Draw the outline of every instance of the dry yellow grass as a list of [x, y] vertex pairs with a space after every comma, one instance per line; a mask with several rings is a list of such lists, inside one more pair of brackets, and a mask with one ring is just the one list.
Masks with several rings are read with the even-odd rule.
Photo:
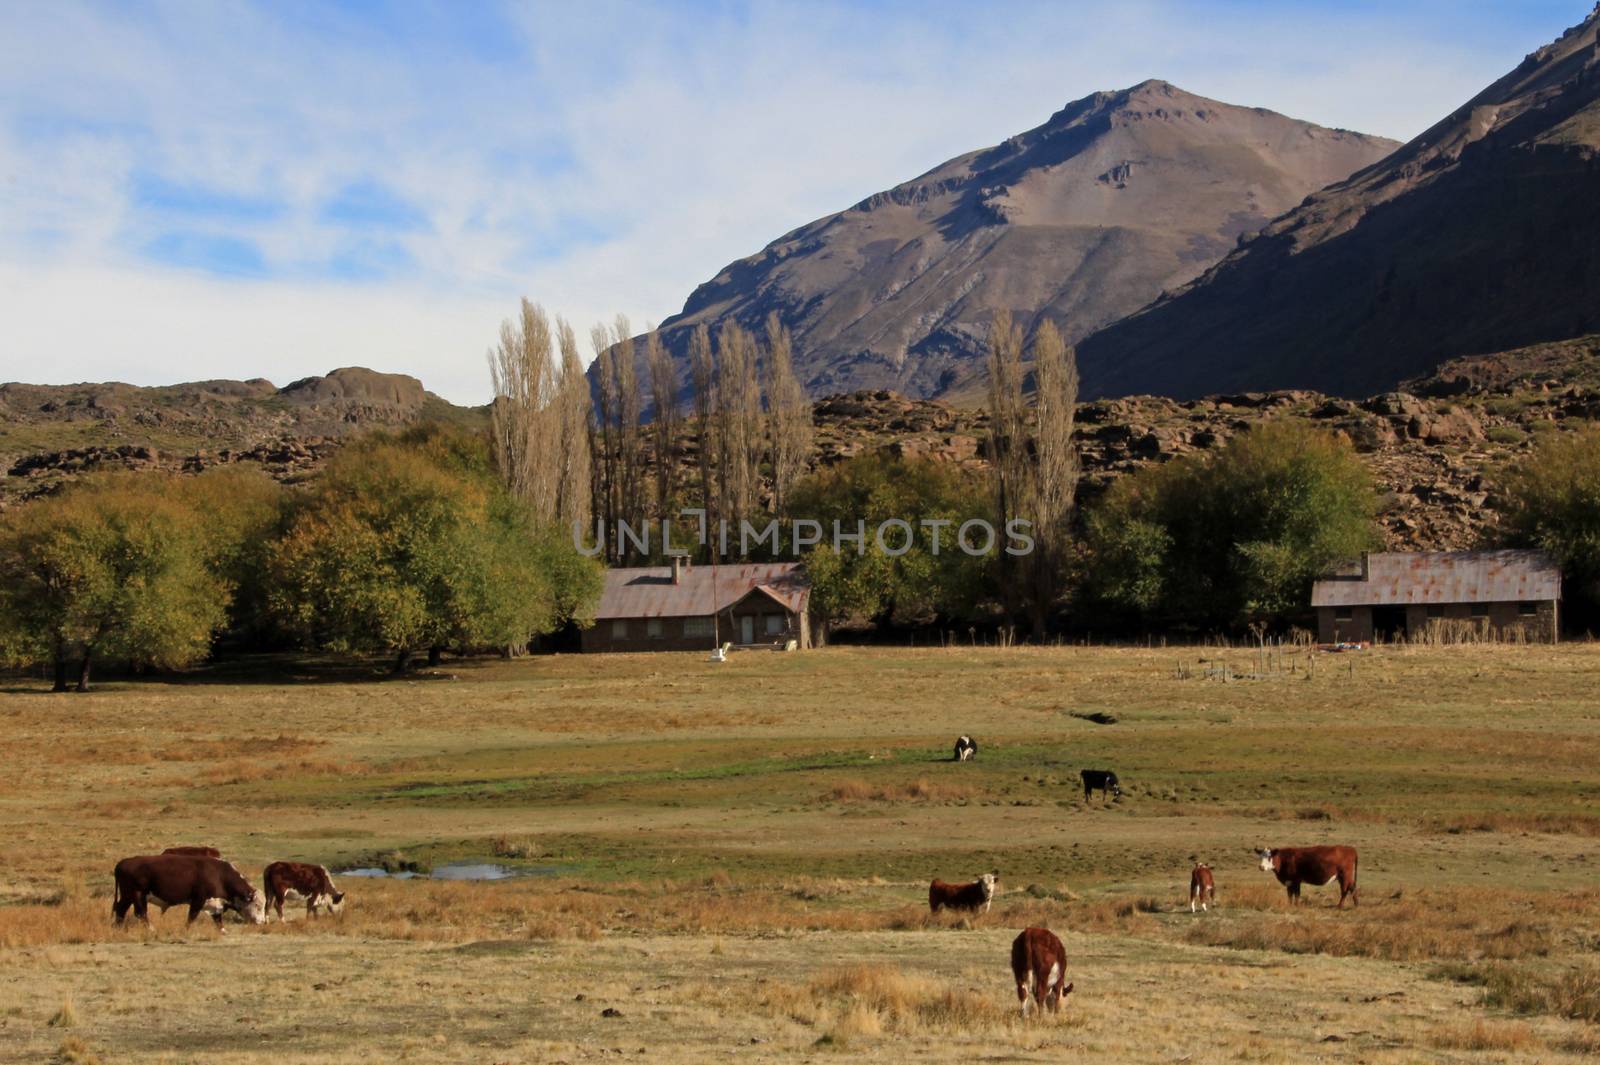
[[[1596, 1050], [1594, 795], [1600, 787], [1600, 720], [1591, 709], [1600, 647], [1398, 648], [1311, 664], [1279, 680], [1225, 684], [1180, 678], [1176, 660], [1227, 653], [1180, 649], [835, 649], [812, 655], [741, 655], [714, 669], [693, 655], [550, 658], [453, 666], [458, 682], [317, 682], [315, 667], [278, 666], [245, 684], [112, 683], [86, 697], [0, 690], [0, 921], [0, 1061], [200, 1062], [573, 1061], [644, 1050], [646, 1060], [798, 1060], [838, 1053], [878, 1060], [1298, 1060], [1345, 1053], [1375, 1063], [1581, 1061]], [[540, 875], [493, 883], [340, 879], [349, 897], [344, 915], [217, 931], [171, 910], [146, 929], [110, 925], [111, 863], [178, 842], [219, 845], [252, 881], [275, 858], [422, 868], [454, 860], [504, 860]], [[1318, 888], [1294, 911], [1249, 848], [1326, 840], [1360, 846], [1363, 905], [1340, 912]], [[1024, 925], [1048, 925], [1066, 939], [1076, 991], [1060, 1019], [1020, 1022], [1006, 962], [1010, 940]], [[999, 867], [1002, 891], [986, 916], [929, 915], [926, 883]], [[1082, 766], [1114, 766], [1125, 782], [1122, 802], [1084, 802], [1075, 774]], [[1187, 869], [1201, 858], [1218, 872], [1218, 907], [1189, 914]], [[978, 762], [949, 764], [949, 740], [963, 731], [981, 739]], [[175, 996], [143, 976], [157, 970], [191, 992]]]

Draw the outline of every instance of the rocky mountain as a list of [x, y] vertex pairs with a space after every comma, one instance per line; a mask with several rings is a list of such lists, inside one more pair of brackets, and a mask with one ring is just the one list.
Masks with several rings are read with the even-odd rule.
[[280, 389], [262, 378], [245, 381], [216, 380], [157, 387], [141, 387], [118, 383], [60, 385], [0, 384], [0, 499], [0, 505], [49, 490], [63, 478], [99, 468], [160, 468], [197, 470], [222, 462], [256, 462], [285, 478], [314, 465], [345, 438], [375, 428], [397, 428], [429, 420], [463, 424], [486, 424], [485, 409], [460, 408], [425, 390], [417, 378], [353, 367], [296, 381]]
[[1239, 389], [1310, 388], [1349, 396], [1381, 391], [1452, 358], [1572, 337], [1600, 329], [1600, 18], [1599, 6], [1590, 17], [1386, 159], [1313, 196], [1175, 295], [1097, 334], [1079, 347], [1080, 366], [1089, 394], [1110, 395], [1153, 392], [1182, 397]]
[[682, 360], [692, 327], [733, 319], [755, 328], [775, 309], [794, 333], [797, 372], [813, 396], [862, 389], [892, 389], [911, 396], [960, 398], [981, 395], [984, 339], [994, 310], [1005, 307], [1026, 324], [1048, 314], [1073, 342], [1197, 276], [1246, 237], [1314, 191], [1377, 160], [1396, 147], [1393, 141], [1309, 124], [1267, 110], [1217, 103], [1156, 80], [1121, 91], [1099, 93], [1068, 105], [1042, 125], [995, 146], [954, 158], [917, 178], [786, 234], [755, 255], [731, 264], [690, 296], [682, 313], [662, 323], [663, 340]]

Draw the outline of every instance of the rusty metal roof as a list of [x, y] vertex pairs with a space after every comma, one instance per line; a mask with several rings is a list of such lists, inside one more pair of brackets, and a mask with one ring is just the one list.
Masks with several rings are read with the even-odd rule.
[[794, 613], [806, 611], [810, 591], [799, 562], [779, 563], [696, 565], [683, 569], [680, 583], [673, 584], [671, 567], [612, 568], [606, 571], [604, 588], [596, 614], [596, 619], [707, 616], [726, 610], [753, 592], [762, 592]]
[[1314, 583], [1311, 600], [1312, 607], [1547, 601], [1560, 598], [1560, 572], [1554, 561], [1543, 552], [1528, 550], [1494, 550], [1457, 552], [1375, 553], [1365, 556], [1365, 576], [1361, 559], [1342, 563]]

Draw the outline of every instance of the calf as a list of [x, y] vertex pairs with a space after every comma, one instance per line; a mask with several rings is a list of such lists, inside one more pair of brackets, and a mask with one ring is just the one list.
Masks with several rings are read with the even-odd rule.
[[956, 742], [954, 749], [954, 760], [961, 762], [972, 760], [976, 756], [977, 746], [970, 736], [961, 735]]
[[1302, 882], [1322, 887], [1337, 879], [1340, 889], [1339, 908], [1343, 908], [1347, 895], [1354, 906], [1358, 904], [1357, 871], [1358, 857], [1355, 848], [1341, 845], [1298, 848], [1283, 848], [1261, 849], [1256, 852], [1262, 871], [1273, 872], [1279, 881], [1285, 885], [1290, 905], [1298, 904]]
[[1018, 935], [1012, 944], [1011, 963], [1023, 1016], [1027, 1017], [1030, 994], [1038, 1011], [1057, 1012], [1073, 989], [1073, 983], [1065, 983], [1066, 952], [1061, 940], [1046, 928], [1029, 927]]
[[1197, 903], [1201, 910], [1208, 912], [1210, 903], [1214, 903], [1215, 891], [1213, 874], [1207, 863], [1197, 863], [1191, 873], [1190, 891], [1191, 913], [1195, 912]]
[[262, 874], [267, 896], [268, 913], [275, 908], [279, 919], [283, 919], [283, 902], [290, 891], [305, 899], [308, 918], [315, 916], [317, 905], [326, 904], [329, 912], [336, 914], [340, 911], [345, 894], [336, 890], [330, 876], [325, 868], [315, 864], [281, 861], [268, 865]]
[[153, 900], [163, 907], [187, 904], [189, 908], [188, 922], [192, 923], [202, 911], [210, 912], [220, 929], [224, 910], [235, 910], [249, 923], [258, 924], [265, 922], [263, 898], [231, 864], [206, 856], [176, 854], [130, 857], [119, 861], [114, 870], [114, 918], [119, 925], [124, 922], [128, 909], [132, 907], [138, 919], [148, 924], [148, 903]]
[[1093, 790], [1098, 789], [1102, 792], [1102, 799], [1112, 796], [1120, 798], [1121, 793], [1117, 775], [1114, 771], [1085, 769], [1080, 774], [1084, 789], [1084, 796], [1086, 803], [1090, 798]]
[[180, 855], [197, 856], [220, 859], [222, 855], [218, 849], [207, 846], [175, 846], [164, 849], [161, 854], [172, 855]]
[[929, 891], [930, 912], [937, 913], [943, 908], [960, 911], [988, 912], [994, 895], [998, 877], [998, 873], [984, 873], [975, 882], [963, 884], [951, 884], [938, 879], [932, 881]]

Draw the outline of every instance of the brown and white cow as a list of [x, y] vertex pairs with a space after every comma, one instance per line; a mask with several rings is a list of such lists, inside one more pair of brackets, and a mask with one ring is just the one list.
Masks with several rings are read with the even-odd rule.
[[207, 857], [217, 859], [221, 859], [221, 852], [217, 848], [206, 846], [175, 846], [164, 849], [161, 854], [174, 855], [183, 855]]
[[1337, 880], [1340, 888], [1339, 908], [1343, 908], [1347, 895], [1354, 906], [1358, 904], [1357, 871], [1358, 856], [1354, 847], [1342, 845], [1261, 849], [1256, 852], [1262, 870], [1272, 872], [1286, 887], [1290, 905], [1299, 903], [1301, 883], [1324, 886]]
[[988, 912], [994, 896], [999, 873], [984, 873], [974, 882], [962, 884], [951, 884], [935, 878], [931, 883], [929, 893], [930, 910], [936, 914], [943, 908], [961, 911]]
[[1215, 900], [1215, 889], [1213, 873], [1209, 866], [1204, 862], [1195, 864], [1191, 872], [1190, 891], [1191, 913], [1195, 912], [1197, 904], [1201, 910], [1208, 912], [1209, 906]]
[[1030, 927], [1018, 935], [1012, 944], [1011, 964], [1023, 1016], [1027, 1017], [1030, 994], [1038, 1011], [1058, 1012], [1075, 985], [1065, 981], [1066, 957], [1064, 946], [1056, 935], [1044, 928]]
[[345, 894], [337, 891], [327, 870], [323, 866], [307, 863], [280, 861], [267, 866], [263, 874], [269, 912], [275, 908], [279, 919], [283, 919], [283, 903], [288, 893], [292, 891], [306, 901], [307, 918], [316, 916], [316, 907], [325, 904], [332, 915], [340, 912]]
[[203, 912], [209, 912], [220, 929], [224, 910], [235, 910], [249, 923], [260, 924], [265, 922], [264, 899], [232, 865], [218, 859], [199, 855], [164, 854], [130, 857], [119, 861], [114, 870], [114, 917], [120, 925], [131, 906], [138, 918], [148, 924], [148, 903], [153, 900], [164, 910], [169, 906], [188, 905], [188, 920], [191, 924]]

